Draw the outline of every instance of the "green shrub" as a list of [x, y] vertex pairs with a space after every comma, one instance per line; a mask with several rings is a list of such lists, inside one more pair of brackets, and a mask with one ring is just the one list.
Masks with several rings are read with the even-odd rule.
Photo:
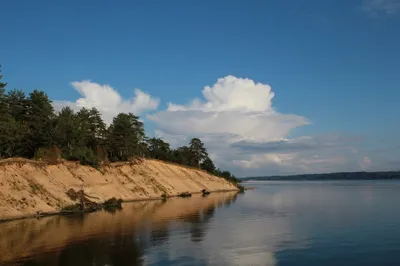
[[116, 208], [121, 209], [122, 207], [122, 199], [118, 199], [114, 197], [111, 198], [107, 200], [103, 203], [103, 208], [106, 209], [111, 209]]
[[244, 193], [245, 191], [245, 187], [241, 185], [237, 185], [237, 189], [238, 188], [240, 193]]
[[84, 210], [82, 209], [82, 205], [79, 203], [75, 203], [77, 204], [68, 205], [62, 208], [61, 211], [62, 212], [83, 212]]
[[54, 162], [61, 158], [61, 152], [56, 146], [50, 147], [52, 148], [41, 147], [36, 150], [34, 155], [34, 159], [38, 160], [42, 160], [52, 162]]
[[176, 196], [184, 198], [189, 197], [191, 197], [193, 195], [189, 192], [184, 192], [179, 194]]
[[99, 162], [98, 158], [94, 153], [92, 149], [85, 147], [80, 147], [72, 150], [72, 154], [68, 156], [67, 157], [68, 160], [74, 161], [78, 161], [83, 165], [89, 165], [97, 168], [99, 166]]

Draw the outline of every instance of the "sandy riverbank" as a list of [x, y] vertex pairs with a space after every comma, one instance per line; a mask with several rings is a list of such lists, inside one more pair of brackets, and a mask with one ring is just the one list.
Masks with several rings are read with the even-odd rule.
[[63, 161], [56, 164], [49, 164], [44, 162], [21, 159], [0, 160], [0, 220], [22, 217], [33, 215], [38, 211], [51, 213], [58, 212], [61, 208], [74, 203], [65, 193], [70, 187], [76, 190], [84, 189], [85, 193], [91, 196], [94, 201], [101, 202], [112, 197], [120, 198], [126, 201], [151, 199], [158, 198], [165, 193], [172, 196], [184, 192], [198, 192], [204, 189], [211, 191], [237, 190], [235, 186], [223, 179], [209, 174], [203, 171], [155, 160], [147, 159], [137, 163], [116, 163], [103, 166], [98, 170], [88, 166], [83, 166], [78, 163]]

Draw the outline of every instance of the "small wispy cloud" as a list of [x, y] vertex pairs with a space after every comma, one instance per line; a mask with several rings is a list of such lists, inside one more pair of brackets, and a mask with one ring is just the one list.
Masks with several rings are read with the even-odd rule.
[[400, 14], [400, 0], [364, 0], [363, 3], [363, 10], [369, 17], [376, 18], [383, 18], [392, 17]]
[[364, 157], [362, 161], [360, 162], [360, 166], [361, 170], [366, 171], [369, 169], [372, 163], [371, 159], [368, 157]]
[[275, 153], [298, 152], [319, 151], [323, 149], [342, 148], [350, 149], [353, 153], [357, 153], [357, 150], [353, 147], [351, 145], [363, 139], [361, 136], [356, 136], [336, 135], [332, 134], [330, 135], [304, 136], [296, 138], [289, 139], [285, 139], [278, 141], [270, 141], [266, 142], [258, 141], [250, 141], [242, 140], [238, 142], [231, 144], [231, 147], [236, 148], [244, 152], [249, 153]]

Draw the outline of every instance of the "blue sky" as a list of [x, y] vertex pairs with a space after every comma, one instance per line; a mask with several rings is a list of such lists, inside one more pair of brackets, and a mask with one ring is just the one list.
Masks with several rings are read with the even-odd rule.
[[[240, 175], [335, 171], [384, 170], [400, 168], [399, 118], [400, 44], [400, 0], [332, 1], [154, 1], [121, 1], [114, 3], [107, 1], [6, 1], [1, 4], [0, 64], [10, 88], [20, 88], [28, 92], [35, 88], [43, 89], [55, 102], [56, 107], [67, 105], [100, 107], [111, 118], [112, 110], [135, 111], [145, 120], [147, 133], [159, 135], [177, 146], [192, 136], [202, 136], [219, 166], [231, 169]], [[272, 107], [254, 108], [255, 102], [260, 99], [269, 102], [262, 90], [257, 94], [244, 82], [245, 78], [270, 86], [273, 93]], [[214, 93], [229, 100], [223, 105], [209, 109], [205, 103], [214, 101], [203, 97], [202, 89], [209, 85]], [[250, 126], [245, 119], [253, 112], [265, 113], [272, 110], [277, 114], [253, 121]], [[241, 99], [233, 97], [235, 90], [246, 93], [247, 101], [238, 115], [232, 106], [241, 106]], [[115, 109], [108, 101], [110, 90], [125, 102]], [[211, 114], [226, 118], [217, 123], [220, 128], [212, 129]], [[212, 84], [230, 75], [237, 79], [223, 80], [220, 91]], [[315, 148], [299, 151], [299, 143], [306, 142]], [[289, 114], [297, 116], [287, 129], [285, 120]], [[338, 141], [337, 146], [322, 147], [327, 139]], [[189, 102], [198, 97], [204, 105], [195, 107]], [[178, 111], [168, 108], [167, 103], [181, 106]], [[139, 89], [136, 102], [132, 101], [135, 87]], [[351, 154], [342, 151], [343, 146], [356, 151]], [[282, 142], [284, 147], [279, 152], [276, 145]], [[243, 126], [250, 127], [250, 131], [243, 132]], [[266, 147], [252, 151], [253, 146]], [[235, 136], [228, 139], [220, 134]], [[221, 139], [226, 140], [225, 146], [221, 144]], [[106, 83], [111, 87], [104, 91]], [[294, 143], [294, 149], [287, 148]]]

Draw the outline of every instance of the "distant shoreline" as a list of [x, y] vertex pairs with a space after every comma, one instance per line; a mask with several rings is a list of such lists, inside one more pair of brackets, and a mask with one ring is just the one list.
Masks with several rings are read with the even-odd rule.
[[248, 181], [318, 181], [353, 180], [355, 181], [360, 180], [400, 180], [400, 171], [388, 171], [384, 172], [342, 172], [336, 173], [314, 174], [307, 174], [284, 176], [268, 176], [246, 177], [240, 179], [245, 182]]
[[395, 181], [400, 180], [399, 178], [394, 178], [392, 179], [300, 179], [302, 180], [298, 179], [251, 179], [241, 181], [245, 184], [248, 182], [261, 182], [265, 181], [288, 182], [290, 181], [295, 182], [303, 182], [322, 181], [326, 182], [333, 181]]

